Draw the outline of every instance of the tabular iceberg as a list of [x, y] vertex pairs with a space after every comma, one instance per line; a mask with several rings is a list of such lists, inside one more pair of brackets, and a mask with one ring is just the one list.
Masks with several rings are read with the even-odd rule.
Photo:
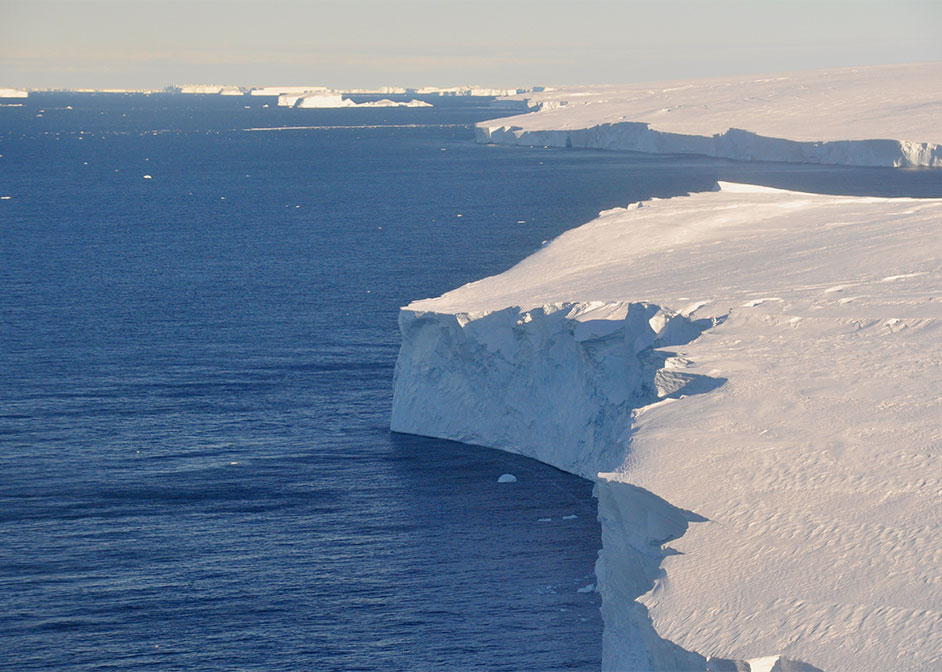
[[942, 656], [942, 463], [938, 449], [942, 442], [942, 253], [942, 200], [825, 196], [722, 183], [717, 191], [635, 204], [601, 213], [598, 219], [564, 234], [510, 270], [401, 310], [403, 343], [396, 371], [392, 430], [453, 439], [522, 453], [595, 480], [604, 543], [596, 571], [604, 616], [603, 667], [608, 670], [757, 670], [851, 672], [930, 672]]

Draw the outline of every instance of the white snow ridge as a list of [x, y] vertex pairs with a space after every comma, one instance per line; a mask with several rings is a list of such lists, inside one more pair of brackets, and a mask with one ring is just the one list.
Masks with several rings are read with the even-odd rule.
[[926, 672], [942, 669], [942, 465], [942, 199], [842, 197], [721, 184], [719, 190], [606, 211], [597, 219], [564, 234], [507, 272], [401, 309], [402, 346], [396, 370], [392, 429], [489, 446], [527, 455], [595, 481], [603, 539], [596, 571], [604, 621], [603, 668], [609, 670], [799, 672]]

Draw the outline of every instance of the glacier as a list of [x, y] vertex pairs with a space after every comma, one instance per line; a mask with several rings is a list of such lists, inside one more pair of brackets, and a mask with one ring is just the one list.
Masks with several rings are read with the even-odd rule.
[[942, 133], [938, 121], [942, 114], [942, 63], [867, 67], [730, 78], [720, 78], [601, 87], [569, 87], [505, 98], [506, 104], [519, 104], [539, 111], [477, 124], [477, 142], [488, 143], [703, 155], [731, 159], [796, 162], [866, 166], [942, 167]]
[[596, 569], [604, 622], [603, 670], [837, 672], [930, 672], [942, 662], [942, 463], [942, 407], [937, 390], [942, 389], [942, 199], [829, 196], [720, 182], [715, 191], [628, 204], [560, 236], [506, 272], [401, 309], [402, 346], [396, 367], [391, 429], [519, 452], [594, 481], [603, 538]]

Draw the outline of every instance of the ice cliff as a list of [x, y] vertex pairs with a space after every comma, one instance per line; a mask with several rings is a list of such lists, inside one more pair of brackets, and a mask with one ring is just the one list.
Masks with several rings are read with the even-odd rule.
[[942, 409], [937, 391], [942, 387], [942, 200], [839, 197], [726, 184], [714, 192], [634, 204], [601, 213], [599, 218], [564, 234], [510, 270], [401, 310], [403, 342], [396, 370], [392, 430], [447, 438], [521, 453], [595, 480], [603, 539], [596, 570], [604, 617], [603, 666], [604, 670], [838, 672], [930, 672], [942, 662], [942, 459]]
[[942, 63], [846, 69], [721, 79], [694, 80], [615, 87], [568, 88], [507, 99], [541, 111], [477, 124], [476, 133], [478, 142], [704, 155], [733, 159], [897, 167], [942, 166], [942, 130], [937, 123], [942, 113]]
[[[697, 322], [647, 303], [587, 303], [552, 304], [524, 311], [515, 306], [477, 315], [427, 312], [404, 309], [399, 318], [403, 344], [398, 361], [392, 427], [396, 431], [438, 436], [518, 452], [588, 478], [617, 467], [630, 431], [631, 410], [657, 399], [673, 387], [659, 369], [654, 347], [674, 345], [692, 340], [711, 320]], [[710, 387], [708, 382], [692, 378], [677, 389]]]

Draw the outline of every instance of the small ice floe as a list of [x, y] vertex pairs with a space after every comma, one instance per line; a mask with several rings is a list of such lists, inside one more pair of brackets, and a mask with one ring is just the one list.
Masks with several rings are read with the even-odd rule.
[[463, 214], [462, 213], [458, 213], [457, 216], [459, 218], [463, 217]]
[[525, 224], [526, 222], [526, 220], [517, 220], [516, 224]]
[[513, 483], [517, 481], [517, 477], [512, 474], [506, 473], [501, 475], [498, 479], [498, 483]]
[[541, 518], [537, 520], [539, 521], [537, 522], [552, 522], [552, 518]]
[[145, 174], [143, 177], [143, 179], [147, 179], [148, 180], [152, 179], [152, 176], [149, 174]]
[[577, 593], [590, 593], [594, 591], [595, 589], [595, 584], [589, 584], [585, 586], [577, 589]]
[[0, 196], [0, 200], [11, 200], [12, 198], [12, 196], [6, 195], [4, 196]]
[[577, 518], [577, 515], [573, 514], [571, 514], [562, 517], [562, 520], [572, 520]]

